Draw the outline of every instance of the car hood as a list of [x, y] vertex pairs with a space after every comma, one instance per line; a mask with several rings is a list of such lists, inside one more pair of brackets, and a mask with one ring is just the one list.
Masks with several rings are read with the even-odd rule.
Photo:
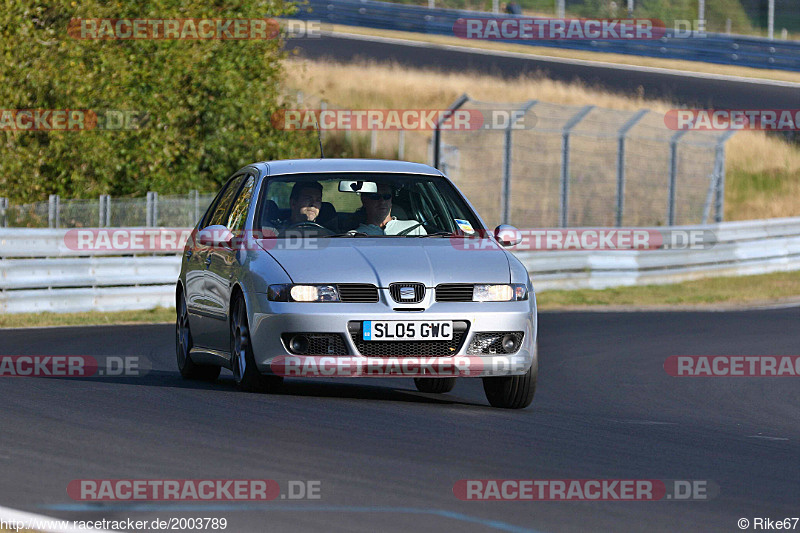
[[284, 268], [294, 283], [369, 283], [385, 288], [392, 282], [421, 282], [430, 287], [443, 283], [510, 283], [510, 269], [505, 250], [489, 239], [408, 238], [355, 238], [316, 239], [316, 249], [288, 249], [281, 246], [280, 240], [270, 239], [260, 240], [259, 244]]

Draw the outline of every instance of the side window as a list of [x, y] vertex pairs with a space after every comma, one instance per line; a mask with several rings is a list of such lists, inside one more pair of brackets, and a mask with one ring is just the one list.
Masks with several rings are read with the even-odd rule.
[[213, 225], [223, 225], [227, 221], [225, 217], [234, 200], [242, 182], [246, 176], [240, 175], [230, 181], [228, 186], [223, 192], [211, 218], [207, 223], [206, 226]]
[[209, 206], [206, 211], [201, 218], [198, 225], [199, 229], [203, 229], [209, 225], [207, 222], [210, 220], [213, 213], [220, 199], [225, 191], [225, 186], [214, 198]]
[[227, 228], [234, 232], [243, 230], [245, 225], [247, 214], [250, 206], [256, 179], [252, 176], [249, 176], [234, 204], [228, 219]]

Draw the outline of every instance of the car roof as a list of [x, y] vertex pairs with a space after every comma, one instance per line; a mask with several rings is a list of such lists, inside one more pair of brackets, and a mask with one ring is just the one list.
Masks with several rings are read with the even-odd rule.
[[370, 159], [332, 159], [301, 159], [268, 161], [257, 163], [253, 166], [260, 167], [266, 176], [272, 176], [286, 174], [309, 173], [363, 172], [416, 174], [438, 176], [444, 176], [440, 171], [428, 165], [403, 161]]

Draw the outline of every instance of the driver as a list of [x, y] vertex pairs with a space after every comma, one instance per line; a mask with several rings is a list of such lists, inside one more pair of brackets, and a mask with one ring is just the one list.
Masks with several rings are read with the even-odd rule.
[[289, 219], [287, 225], [297, 224], [303, 222], [315, 222], [319, 215], [322, 204], [322, 196], [323, 186], [318, 182], [307, 182], [302, 181], [295, 183], [290, 194], [290, 202], [291, 214]]
[[378, 193], [360, 193], [361, 201], [364, 209], [365, 220], [353, 231], [370, 235], [396, 235], [406, 229], [414, 228], [404, 234], [411, 235], [424, 235], [428, 232], [416, 220], [399, 220], [391, 215], [393, 194], [391, 185], [381, 182], [377, 187]]
[[318, 226], [317, 219], [320, 213], [322, 205], [322, 195], [323, 187], [319, 182], [313, 181], [298, 181], [293, 186], [291, 190], [289, 199], [290, 209], [289, 217], [284, 220], [273, 219], [271, 223], [276, 233], [285, 235], [297, 225], [308, 223], [313, 226]]

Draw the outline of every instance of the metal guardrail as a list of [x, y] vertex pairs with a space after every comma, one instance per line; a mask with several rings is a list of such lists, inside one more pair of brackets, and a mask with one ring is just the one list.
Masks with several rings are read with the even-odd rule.
[[[109, 311], [138, 310], [174, 306], [175, 284], [180, 272], [180, 257], [173, 252], [151, 252], [118, 258], [120, 252], [112, 250], [76, 250], [67, 245], [69, 229], [0, 229], [0, 313]], [[154, 228], [138, 228], [154, 232]]]
[[39, 313], [43, 312], [64, 313], [96, 311], [106, 312], [154, 309], [158, 307], [175, 307], [175, 284], [124, 287], [84, 288], [76, 288], [52, 290], [27, 290], [13, 291], [13, 295], [0, 292], [0, 312], [9, 314], [24, 313]]
[[[62, 244], [67, 230], [33, 229], [0, 229], [0, 313], [108, 311], [145, 309], [174, 305], [174, 290], [180, 267], [180, 257], [173, 252], [156, 255], [151, 253], [127, 257], [104, 257], [108, 252], [97, 253], [82, 251], [82, 258]], [[712, 276], [741, 275], [800, 270], [800, 217], [679, 227], [673, 229], [711, 231], [716, 239], [710, 248], [701, 250], [603, 251], [545, 251], [513, 250], [529, 271], [537, 291], [559, 289], [590, 288], [672, 283]]]
[[[800, 71], [800, 42], [711, 33], [685, 38], [679, 37], [674, 30], [668, 29], [662, 38], [650, 40], [504, 40], [511, 43], [540, 46], [687, 60], [761, 68]], [[303, 20], [319, 20], [329, 23], [441, 35], [454, 35], [453, 26], [459, 18], [512, 17], [514, 15], [502, 15], [482, 12], [436, 8], [380, 2], [372, 0], [309, 0], [291, 18]]]
[[605, 251], [519, 251], [515, 254], [525, 264], [538, 291], [581, 288], [600, 289], [611, 287], [675, 283], [716, 276], [736, 276], [800, 270], [800, 217], [777, 219], [733, 222], [696, 226], [675, 227], [674, 229], [711, 231], [715, 237], [710, 248], [699, 250], [647, 250]]

